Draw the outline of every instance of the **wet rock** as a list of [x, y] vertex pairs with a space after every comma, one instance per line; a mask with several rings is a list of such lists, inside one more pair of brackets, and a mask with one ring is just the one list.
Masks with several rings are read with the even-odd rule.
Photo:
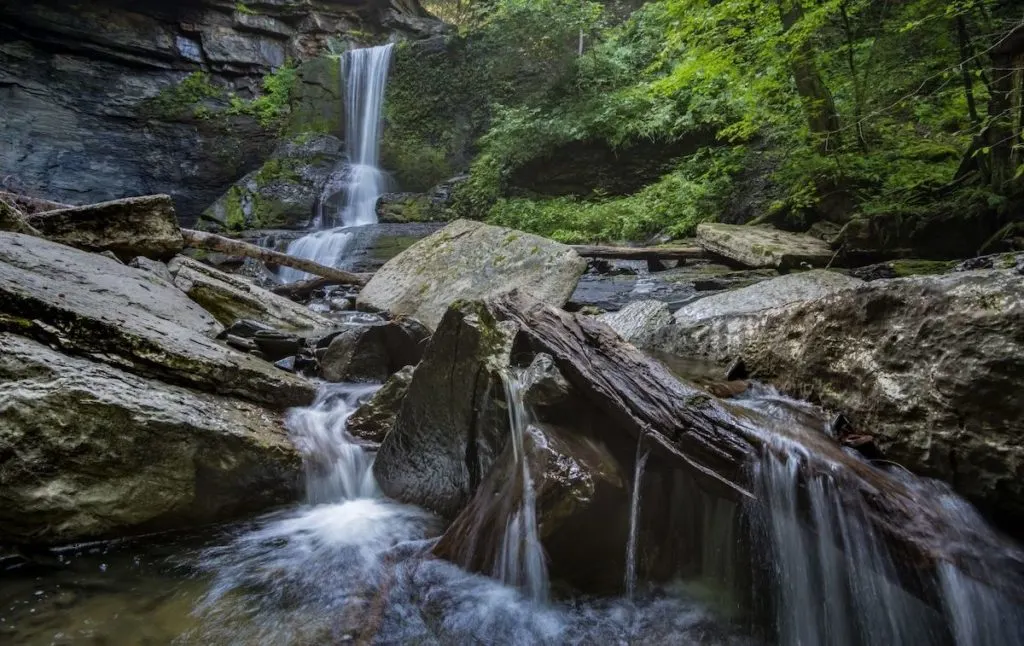
[[253, 405], [204, 394], [129, 374], [118, 368], [62, 354], [34, 341], [7, 333], [0, 335], [0, 459], [0, 541], [11, 543], [52, 544], [198, 526], [231, 519], [289, 501], [296, 497], [302, 463], [276, 414]]
[[624, 339], [634, 344], [641, 345], [660, 328], [670, 323], [672, 318], [668, 305], [659, 301], [644, 300], [631, 303], [617, 312], [601, 315], [598, 319], [613, 329]]
[[697, 243], [708, 252], [748, 267], [757, 268], [773, 268], [783, 270], [802, 267], [824, 267], [832, 260], [834, 253], [827, 243], [820, 239], [807, 235], [790, 233], [765, 226], [745, 226], [716, 223], [703, 223], [697, 227]]
[[253, 353], [258, 351], [258, 348], [254, 341], [250, 338], [240, 337], [235, 335], [229, 334], [224, 339], [227, 345], [237, 350], [248, 353]]
[[331, 382], [383, 382], [390, 375], [388, 350], [384, 336], [384, 326], [371, 326], [344, 330], [331, 341], [320, 362], [324, 379]]
[[256, 347], [267, 361], [275, 362], [286, 357], [294, 356], [298, 353], [303, 344], [299, 337], [292, 334], [283, 333], [275, 330], [270, 331], [262, 330], [256, 332], [252, 339]]
[[217, 338], [221, 339], [225, 338], [229, 335], [231, 335], [247, 339], [252, 339], [258, 332], [265, 331], [274, 331], [274, 328], [266, 324], [248, 319], [239, 319], [226, 328]]
[[850, 270], [850, 276], [866, 281], [894, 279], [899, 276], [890, 263], [878, 263], [857, 268]]
[[315, 390], [312, 384], [277, 371], [272, 366], [236, 352], [211, 340], [223, 328], [213, 317], [177, 289], [152, 280], [148, 274], [100, 256], [38, 238], [11, 233], [0, 233], [0, 329], [39, 338], [64, 349], [88, 355], [130, 371], [222, 394], [235, 395], [272, 406], [287, 407], [310, 403]]
[[406, 366], [391, 376], [371, 399], [358, 408], [347, 420], [346, 429], [351, 435], [365, 442], [377, 445], [383, 442], [388, 433], [392, 430], [401, 405], [407, 393], [415, 370], [415, 366]]
[[[574, 429], [534, 423], [525, 431], [524, 444], [535, 497], [537, 522], [550, 576], [589, 593], [614, 592], [621, 588], [629, 509], [627, 480], [619, 464], [605, 446]], [[522, 466], [516, 462], [510, 442], [473, 498], [452, 524], [435, 548], [434, 553], [473, 571], [492, 574], [499, 559], [505, 535], [506, 523], [521, 503], [523, 493]]]
[[560, 413], [568, 413], [572, 406], [572, 390], [571, 386], [556, 366], [552, 357], [545, 353], [538, 353], [527, 369], [524, 379], [524, 403], [543, 420], [549, 420], [553, 417], [558, 417]]
[[109, 251], [126, 260], [139, 256], [157, 259], [168, 259], [181, 251], [185, 246], [171, 199], [167, 194], [122, 199], [80, 207], [69, 208], [35, 214], [26, 219], [27, 223], [48, 239], [86, 251], [97, 252]]
[[[678, 311], [673, 325], [663, 329], [655, 345], [683, 356], [703, 357], [722, 362], [741, 355], [752, 374], [796, 395], [810, 397], [849, 416], [858, 429], [869, 431], [885, 456], [917, 473], [948, 480], [958, 492], [991, 513], [994, 522], [1024, 527], [1024, 441], [1016, 430], [1024, 416], [1024, 399], [1020, 398], [1024, 361], [1024, 278], [1012, 270], [982, 270], [848, 285], [832, 285], [830, 293], [810, 292], [806, 298], [786, 299], [728, 302], [737, 292], [700, 300], [701, 313]], [[790, 276], [759, 285], [756, 289], [770, 295], [773, 283], [799, 278]]]
[[292, 356], [279, 360], [274, 363], [274, 366], [285, 371], [293, 373], [297, 371], [296, 366], [297, 358], [296, 356]]
[[514, 335], [514, 325], [497, 322], [483, 304], [463, 301], [448, 309], [426, 348], [423, 359], [415, 372], [391, 433], [387, 435], [374, 462], [374, 473], [384, 493], [397, 500], [422, 506], [446, 518], [454, 518], [467, 502], [504, 447], [509, 432], [500, 372], [508, 366]]
[[449, 304], [461, 299], [483, 299], [518, 287], [523, 288], [542, 301], [559, 306], [563, 305], [571, 294], [587, 264], [571, 248], [537, 236], [460, 219], [431, 236], [419, 241], [384, 265], [363, 289], [357, 301], [360, 307], [414, 317], [430, 328], [436, 328]]
[[432, 222], [443, 222], [451, 219], [451, 215], [447, 208], [447, 203], [442, 199], [436, 199], [432, 195], [424, 193], [389, 193], [381, 196], [377, 202], [376, 211], [380, 222], [389, 223]]
[[184, 256], [177, 256], [168, 266], [175, 279], [175, 285], [214, 316], [221, 324], [228, 325], [240, 319], [252, 319], [282, 330], [328, 329], [334, 326], [331, 321], [290, 300], [258, 287], [244, 279], [218, 270]]

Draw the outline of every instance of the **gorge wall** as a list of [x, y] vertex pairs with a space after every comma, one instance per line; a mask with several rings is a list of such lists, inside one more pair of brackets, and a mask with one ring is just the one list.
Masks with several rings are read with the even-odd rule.
[[0, 10], [0, 187], [78, 205], [139, 194], [166, 193], [172, 196], [181, 219], [191, 221], [241, 175], [258, 167], [274, 148], [283, 129], [294, 129], [288, 118], [305, 117], [311, 130], [341, 132], [341, 104], [322, 109], [253, 102], [268, 91], [267, 77], [298, 64], [296, 73], [280, 80], [298, 87], [280, 92], [275, 101], [337, 95], [336, 65], [300, 65], [325, 53], [337, 53], [351, 46], [395, 37], [414, 38], [437, 31], [439, 24], [428, 16], [416, 0], [250, 0], [246, 3], [217, 0], [102, 0], [91, 2], [5, 0]]

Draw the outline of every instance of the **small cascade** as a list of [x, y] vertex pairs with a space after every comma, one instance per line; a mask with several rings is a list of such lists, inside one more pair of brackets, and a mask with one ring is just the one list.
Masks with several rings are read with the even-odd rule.
[[526, 453], [525, 439], [529, 423], [529, 416], [523, 399], [524, 371], [509, 370], [502, 373], [508, 412], [513, 452], [521, 493], [518, 506], [508, 515], [501, 545], [495, 565], [494, 576], [505, 583], [518, 587], [525, 591], [532, 600], [542, 602], [548, 597], [548, 578], [544, 552], [539, 538], [536, 511], [536, 498]]
[[[380, 196], [389, 189], [390, 177], [378, 167], [382, 113], [389, 68], [394, 44], [375, 47], [351, 50], [344, 55], [342, 68], [346, 121], [346, 163], [336, 171], [324, 187], [314, 227], [317, 231], [293, 242], [288, 248], [288, 254], [311, 260], [327, 266], [340, 267], [354, 240], [353, 234], [349, 228], [377, 224], [376, 204]], [[283, 282], [294, 282], [309, 277], [304, 272], [283, 267], [279, 276]]]
[[641, 498], [642, 480], [645, 466], [650, 454], [649, 450], [641, 452], [643, 440], [642, 435], [637, 444], [637, 451], [633, 479], [633, 486], [631, 498], [629, 525], [629, 535], [627, 545], [624, 585], [627, 598], [631, 600], [635, 598], [637, 576], [636, 571], [636, 557], [639, 528], [639, 517]]

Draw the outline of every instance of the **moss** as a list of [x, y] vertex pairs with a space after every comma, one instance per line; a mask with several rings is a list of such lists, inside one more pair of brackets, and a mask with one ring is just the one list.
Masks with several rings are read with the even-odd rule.
[[897, 277], [904, 277], [918, 275], [930, 275], [943, 273], [955, 268], [956, 261], [940, 261], [909, 259], [893, 261], [890, 265]]
[[296, 67], [292, 63], [287, 63], [276, 70], [265, 76], [262, 83], [263, 94], [251, 100], [245, 100], [233, 94], [229, 96], [230, 105], [226, 112], [227, 115], [246, 115], [254, 118], [266, 129], [278, 129], [282, 127], [284, 118], [291, 110], [291, 97], [298, 80]]
[[180, 120], [195, 117], [206, 119], [211, 117], [213, 113], [210, 108], [198, 104], [206, 100], [215, 98], [221, 95], [221, 91], [212, 84], [210, 77], [207, 73], [197, 71], [187, 76], [176, 84], [164, 88], [154, 97], [142, 103], [140, 110], [145, 116], [166, 120]]
[[225, 210], [224, 225], [227, 229], [237, 231], [244, 229], [246, 226], [246, 218], [242, 202], [242, 190], [237, 186], [232, 186], [229, 190], [225, 202]]
[[237, 2], [235, 5], [235, 11], [240, 14], [249, 15], [258, 15], [258, 13], [252, 9], [242, 2]]

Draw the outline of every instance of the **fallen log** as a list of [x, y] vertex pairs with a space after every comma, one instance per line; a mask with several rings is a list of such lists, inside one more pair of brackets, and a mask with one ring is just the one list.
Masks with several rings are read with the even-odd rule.
[[677, 247], [669, 246], [647, 247], [626, 247], [579, 245], [572, 245], [572, 247], [580, 256], [594, 258], [633, 260], [674, 260], [683, 261], [704, 258], [708, 257], [706, 253], [701, 247]]
[[[692, 475], [699, 486], [711, 494], [742, 503], [757, 504], [750, 466], [770, 452], [784, 460], [800, 460], [804, 486], [818, 478], [830, 478], [843, 508], [863, 510], [868, 527], [891, 548], [899, 585], [933, 605], [942, 605], [935, 595], [936, 566], [946, 561], [987, 584], [994, 566], [1011, 580], [1024, 580], [1024, 565], [1008, 545], [984, 529], [955, 525], [936, 500], [925, 500], [908, 485], [848, 454], [824, 434], [794, 436], [788, 428], [748, 409], [717, 400], [701, 390], [681, 382], [661, 364], [618, 337], [609, 327], [588, 317], [576, 316], [540, 303], [517, 291], [490, 302], [497, 319], [518, 323], [520, 339], [533, 351], [548, 353], [571, 385], [608, 423], [609, 429], [620, 429], [652, 448], [657, 458]], [[1020, 589], [1006, 591], [1020, 596]]]
[[237, 255], [252, 258], [265, 263], [286, 266], [334, 281], [338, 284], [366, 285], [367, 276], [328, 267], [309, 260], [292, 256], [244, 242], [209, 233], [186, 229], [181, 229], [186, 246], [213, 251], [230, 255]]

